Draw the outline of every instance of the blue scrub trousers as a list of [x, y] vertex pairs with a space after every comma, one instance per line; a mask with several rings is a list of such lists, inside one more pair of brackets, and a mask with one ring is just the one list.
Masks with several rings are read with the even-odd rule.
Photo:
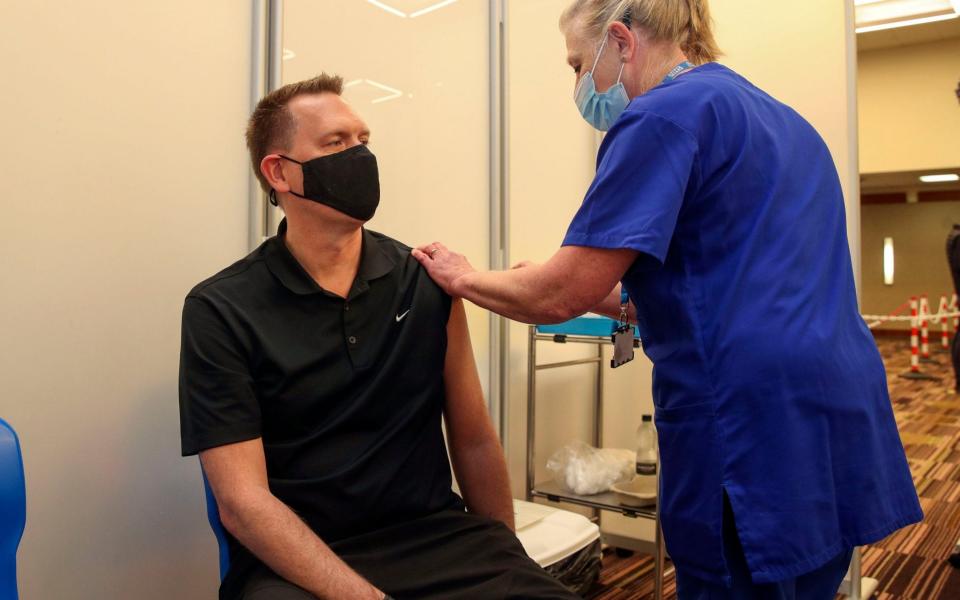
[[848, 569], [852, 555], [852, 548], [845, 551], [818, 569], [791, 579], [773, 583], [753, 584], [745, 557], [735, 527], [734, 517], [728, 498], [724, 495], [723, 539], [725, 556], [732, 580], [730, 587], [684, 575], [681, 569], [677, 570], [676, 579], [678, 600], [833, 600]]

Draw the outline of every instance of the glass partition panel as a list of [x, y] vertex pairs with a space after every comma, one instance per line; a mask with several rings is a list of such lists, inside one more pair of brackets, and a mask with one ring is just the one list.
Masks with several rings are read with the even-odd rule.
[[[466, 255], [476, 268], [487, 268], [489, 261], [490, 147], [490, 6], [486, 0], [285, 0], [283, 24], [283, 84], [305, 79], [324, 71], [341, 75], [346, 82], [344, 96], [371, 128], [371, 150], [378, 156], [382, 194], [380, 209], [368, 226], [411, 246], [442, 240]], [[485, 391], [489, 383], [489, 317], [485, 311], [467, 305], [472, 339]]]

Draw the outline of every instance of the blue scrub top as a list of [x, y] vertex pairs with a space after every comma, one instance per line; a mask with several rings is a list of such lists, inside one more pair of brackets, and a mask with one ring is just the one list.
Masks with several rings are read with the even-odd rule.
[[845, 210], [839, 178], [825, 142], [801, 116], [726, 67], [711, 62], [635, 98], [606, 136], [598, 156], [597, 174], [563, 244], [641, 252], [622, 281], [637, 309], [639, 331], [654, 368], [653, 391], [661, 453], [662, 523], [669, 554], [686, 574], [721, 583], [729, 580], [722, 549], [723, 492], [729, 496], [751, 574], [757, 583], [780, 581], [816, 569], [849, 547], [870, 543], [923, 518], [889, 401], [884, 368], [873, 338], [859, 315], [846, 233]]

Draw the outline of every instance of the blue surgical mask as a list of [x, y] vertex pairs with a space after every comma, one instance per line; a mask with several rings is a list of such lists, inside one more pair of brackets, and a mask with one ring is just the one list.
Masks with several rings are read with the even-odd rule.
[[595, 128], [601, 131], [608, 131], [613, 124], [629, 104], [630, 100], [621, 81], [624, 65], [622, 61], [616, 84], [602, 94], [597, 92], [593, 74], [609, 38], [607, 35], [598, 50], [594, 64], [590, 71], [583, 75], [575, 91], [574, 98], [577, 106], [584, 119]]

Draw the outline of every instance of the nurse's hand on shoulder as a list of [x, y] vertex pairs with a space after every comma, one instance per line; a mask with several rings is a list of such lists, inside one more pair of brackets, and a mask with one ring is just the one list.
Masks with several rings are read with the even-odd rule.
[[457, 297], [455, 283], [459, 277], [476, 271], [464, 255], [450, 250], [437, 241], [431, 244], [424, 245], [412, 250], [412, 254], [424, 267], [432, 279], [448, 294]]

